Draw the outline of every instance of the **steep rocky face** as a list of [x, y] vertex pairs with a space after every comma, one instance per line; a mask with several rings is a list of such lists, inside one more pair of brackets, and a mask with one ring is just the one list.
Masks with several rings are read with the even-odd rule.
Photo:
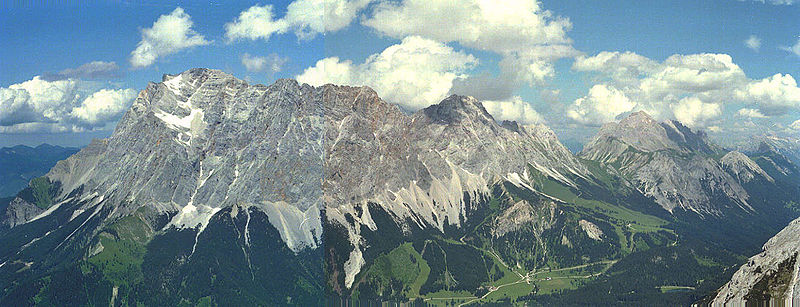
[[[506, 180], [530, 188], [530, 169], [574, 188], [577, 180], [591, 181], [588, 170], [560, 143], [553, 132], [543, 125], [522, 126], [514, 122], [497, 123], [478, 101], [470, 97], [452, 96], [439, 103], [410, 115], [380, 99], [374, 91], [365, 87], [322, 86], [317, 88], [282, 79], [270, 86], [252, 85], [217, 70], [195, 69], [176, 75], [165, 75], [162, 83], [152, 83], [141, 92], [110, 138], [97, 140], [73, 156], [57, 164], [45, 177], [48, 184], [45, 194], [17, 198], [8, 209], [2, 240], [11, 244], [0, 260], [11, 267], [28, 262], [34, 272], [46, 272], [58, 264], [39, 251], [63, 250], [63, 261], [76, 258], [88, 261], [105, 255], [106, 247], [126, 238], [117, 235], [121, 223], [132, 223], [147, 231], [136, 235], [136, 244], [155, 246], [174, 236], [191, 237], [188, 247], [162, 250], [190, 260], [168, 264], [186, 271], [204, 262], [216, 240], [225, 240], [225, 230], [233, 246], [219, 247], [219, 251], [241, 248], [246, 273], [265, 269], [255, 259], [255, 234], [274, 231], [280, 236], [280, 243], [297, 255], [311, 254], [321, 245], [322, 222], [345, 229], [351, 248], [342, 269], [348, 288], [365, 261], [362, 254], [373, 244], [360, 235], [365, 230], [376, 231], [386, 226], [375, 223], [370, 213], [377, 209], [403, 229], [433, 229], [442, 233], [447, 227], [460, 227], [490, 193], [490, 186]], [[524, 203], [507, 219], [523, 219], [541, 229], [549, 228], [528, 211], [535, 205]], [[170, 275], [160, 282], [168, 284], [183, 283]], [[552, 203], [546, 210], [552, 218], [556, 213]]]
[[598, 133], [584, 148], [582, 154], [595, 160], [602, 159], [608, 159], [615, 155], [621, 154], [620, 147], [628, 146], [636, 150], [644, 152], [653, 152], [665, 150], [670, 150], [682, 153], [692, 153], [697, 152], [707, 154], [715, 153], [720, 150], [717, 146], [708, 142], [706, 135], [702, 132], [695, 132], [677, 121], [670, 121], [659, 123], [642, 110], [631, 114], [617, 123], [613, 122], [603, 126]]
[[45, 211], [45, 209], [39, 207], [21, 198], [14, 198], [6, 209], [4, 218], [2, 222], [9, 227], [13, 227], [24, 223], [34, 218], [38, 215]]
[[720, 289], [713, 302], [714, 305], [742, 304], [746, 302], [754, 303], [773, 300], [774, 302], [789, 305], [800, 300], [800, 258], [800, 218], [790, 223], [787, 227], [772, 238], [763, 247], [763, 252], [750, 258], [733, 276], [731, 280]]
[[383, 101], [369, 88], [327, 87], [325, 91], [326, 137], [325, 181], [326, 217], [332, 223], [345, 229], [352, 248], [343, 266], [345, 286], [350, 287], [365, 261], [362, 254], [369, 244], [364, 242], [361, 235], [362, 229], [379, 230], [381, 226], [373, 222], [368, 206], [371, 202], [392, 215], [396, 223], [408, 228], [409, 221], [416, 229], [434, 228], [440, 231], [449, 226], [460, 226], [482, 197], [488, 194], [491, 184], [504, 180], [528, 181], [528, 165], [566, 184], [575, 186], [572, 178], [587, 178], [588, 172], [557, 139], [554, 133], [543, 125], [522, 126], [512, 122], [497, 123], [478, 101], [470, 97], [453, 96], [411, 115], [404, 114], [395, 106]]
[[[748, 202], [749, 195], [739, 182], [733, 178], [712, 155], [722, 153], [719, 147], [707, 141], [706, 136], [701, 132], [695, 132], [676, 121], [659, 123], [643, 112], [636, 112], [617, 123], [611, 123], [602, 127], [600, 131], [585, 147], [579, 156], [609, 165], [634, 184], [642, 193], [655, 199], [665, 210], [672, 212], [676, 209], [694, 212], [703, 216], [719, 216], [727, 208], [739, 208], [743, 210], [753, 210]], [[729, 167], [744, 165], [758, 172], [757, 167], [745, 162], [740, 157], [731, 155], [728, 159]], [[737, 159], [739, 163], [730, 164]]]
[[[144, 205], [164, 213], [176, 213], [170, 224], [178, 227], [203, 227], [217, 210], [236, 204], [252, 205], [266, 212], [289, 246], [297, 251], [305, 246], [316, 247], [321, 230], [318, 220], [321, 197], [320, 180], [322, 171], [321, 155], [322, 112], [320, 100], [309, 86], [301, 87], [294, 81], [282, 80], [269, 87], [261, 85], [250, 86], [245, 82], [218, 71], [195, 69], [173, 76], [165, 75], [164, 82], [150, 85], [139, 95], [110, 138], [95, 141], [77, 154], [57, 164], [45, 177], [62, 185], [55, 203], [72, 198], [96, 196], [104, 198], [96, 204], [89, 203], [78, 210], [86, 210], [93, 206], [111, 206], [110, 220], [127, 215]], [[309, 221], [298, 230], [288, 226], [298, 225], [308, 217]], [[76, 189], [82, 189], [80, 194], [70, 196]]]
[[559, 212], [555, 203], [549, 202], [540, 207], [535, 207], [525, 200], [520, 200], [505, 210], [498, 216], [494, 220], [494, 224], [492, 228], [492, 234], [494, 238], [499, 238], [507, 234], [518, 230], [528, 225], [532, 225], [535, 230], [535, 235], [540, 236], [543, 231], [551, 228], [555, 222], [555, 218]]
[[[212, 303], [238, 305], [322, 305], [322, 292], [382, 299], [396, 294], [401, 300], [439, 291], [466, 291], [479, 297], [491, 282], [529, 275], [542, 268], [611, 265], [630, 254], [672, 247], [706, 235], [676, 227], [652, 200], [671, 210], [677, 208], [714, 215], [727, 206], [749, 214], [751, 198], [774, 196], [774, 188], [755, 194], [741, 188], [776, 178], [768, 160], [788, 169], [778, 156], [764, 156], [754, 164], [734, 152], [718, 161], [713, 157], [722, 153], [702, 136], [675, 122], [659, 124], [641, 112], [620, 123], [606, 126], [584, 155], [601, 163], [583, 163], [571, 154], [546, 126], [495, 121], [475, 98], [456, 96], [409, 115], [365, 87], [301, 85], [291, 80], [280, 80], [271, 86], [252, 85], [216, 70], [194, 69], [151, 84], [141, 93], [109, 139], [95, 141], [30, 184], [7, 208], [0, 237], [0, 305], [23, 305], [34, 297], [57, 303], [61, 292], [79, 299], [73, 305], [102, 305], [111, 300], [124, 304], [167, 305]], [[417, 266], [419, 279], [401, 281], [382, 269], [384, 264]], [[422, 263], [429, 263], [428, 279], [422, 278]], [[637, 265], [617, 270], [637, 273]], [[732, 230], [714, 238], [728, 238]], [[686, 249], [687, 261], [696, 262]]]
[[720, 162], [723, 168], [734, 176], [739, 183], [747, 183], [759, 179], [774, 182], [774, 179], [768, 174], [755, 162], [747, 156], [740, 152], [736, 151], [731, 151], [721, 158]]
[[[0, 269], [16, 271], [14, 264], [27, 263], [30, 269], [15, 278], [21, 280], [51, 271], [63, 261], [73, 263], [118, 256], [104, 254], [103, 246], [131, 239], [118, 234], [120, 225], [139, 225], [134, 229], [149, 229], [132, 245], [147, 251], [125, 256], [141, 262], [156, 259], [167, 261], [140, 270], [158, 267], [170, 273], [137, 285], [145, 288], [124, 290], [144, 294], [157, 284], [164, 286], [145, 296], [181, 299], [179, 295], [162, 293], [171, 287], [190, 301], [201, 299], [187, 294], [205, 287], [210, 279], [197, 278], [199, 274], [212, 274], [217, 282], [232, 282], [219, 275], [231, 269], [252, 276], [252, 299], [241, 304], [255, 304], [268, 297], [285, 302], [289, 296], [308, 298], [312, 302], [319, 298], [322, 258], [313, 252], [321, 245], [322, 225], [323, 134], [322, 89], [283, 79], [270, 86], [252, 85], [217, 70], [193, 69], [176, 75], [164, 75], [163, 82], [150, 84], [141, 92], [109, 138], [95, 141], [81, 151], [56, 165], [44, 178], [53, 188], [44, 193], [35, 187], [33, 197], [18, 196], [7, 210], [3, 223], [11, 228], [0, 231], [0, 239], [7, 247], [0, 255]], [[286, 276], [286, 286], [264, 282], [255, 283], [258, 273]], [[104, 274], [116, 274], [106, 260], [94, 266]], [[215, 300], [221, 300], [223, 294], [209, 290]], [[223, 253], [229, 253], [222, 262], [212, 260]], [[209, 269], [198, 271], [194, 268], [209, 265]], [[124, 274], [133, 279], [141, 273]], [[176, 243], [158, 249], [165, 242]]]
[[766, 136], [762, 137], [757, 149], [749, 151], [750, 155], [754, 156], [762, 167], [773, 173], [773, 177], [783, 177], [787, 179], [800, 182], [800, 169], [797, 168], [800, 163], [800, 139], [795, 139]]

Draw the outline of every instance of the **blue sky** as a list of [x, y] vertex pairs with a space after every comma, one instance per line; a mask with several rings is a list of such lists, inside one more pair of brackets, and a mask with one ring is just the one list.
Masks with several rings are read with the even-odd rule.
[[[2, 70], [0, 85], [4, 86], [25, 81], [36, 75], [74, 67], [93, 61], [117, 62], [126, 76], [120, 80], [127, 85], [139, 89], [144, 88], [148, 81], [159, 81], [163, 73], [177, 73], [193, 67], [207, 67], [227, 70], [242, 78], [249, 75], [254, 81], [262, 83], [272, 81], [271, 77], [261, 74], [249, 74], [242, 65], [240, 59], [241, 54], [266, 55], [272, 53], [291, 55], [291, 60], [284, 71], [275, 76], [290, 77], [307, 67], [323, 56], [322, 39], [300, 42], [292, 35], [273, 36], [269, 41], [243, 41], [227, 44], [224, 37], [224, 24], [233, 21], [240, 13], [253, 5], [253, 1], [225, 1], [224, 5], [199, 5], [189, 2], [166, 1], [162, 2], [146, 1], [146, 4], [135, 3], [109, 3], [86, 5], [22, 5], [6, 7], [0, 13], [0, 42], [13, 48], [0, 48], [0, 63]], [[150, 67], [132, 70], [128, 61], [130, 53], [141, 39], [140, 29], [150, 27], [160, 15], [168, 14], [177, 7], [182, 7], [192, 18], [194, 30], [214, 42], [210, 45], [188, 49], [172, 56], [163, 58]], [[285, 8], [289, 1], [277, 2], [273, 5]]]
[[[569, 16], [574, 26], [570, 33], [577, 49], [592, 53], [608, 50], [621, 50], [632, 51], [651, 58], [662, 60], [675, 53], [728, 53], [751, 77], [766, 77], [780, 72], [800, 75], [800, 64], [798, 57], [778, 48], [796, 43], [800, 32], [800, 9], [797, 5], [771, 5], [755, 1], [717, 0], [697, 1], [656, 1], [650, 0], [628, 1], [548, 1], [543, 2], [544, 6], [561, 15]], [[741, 43], [751, 35], [757, 35], [763, 42], [759, 52], [753, 52]]]
[[[724, 142], [739, 142], [754, 134], [800, 135], [800, 27], [800, 3], [782, 4], [746, 0], [680, 1], [541, 1], [523, 0], [483, 1], [296, 0], [292, 1], [158, 2], [107, 1], [86, 5], [0, 3], [0, 129], [0, 146], [48, 143], [82, 147], [95, 137], [107, 137], [136, 94], [150, 82], [159, 82], [163, 73], [177, 73], [195, 67], [217, 68], [254, 83], [271, 83], [277, 78], [294, 78], [315, 85], [329, 82], [373, 87], [385, 99], [413, 112], [452, 93], [469, 94], [486, 101], [487, 109], [498, 118], [517, 120], [527, 124], [542, 123], [552, 128], [567, 145], [584, 143], [602, 124], [642, 109], [659, 119], [678, 119]], [[153, 59], [137, 63], [132, 54], [144, 42], [153, 44], [147, 55]], [[173, 29], [186, 30], [185, 35], [173, 41], [166, 38]], [[171, 28], [160, 28], [154, 24], [160, 18], [175, 22]], [[244, 57], [253, 60], [247, 67]], [[151, 37], [142, 34], [152, 29]]]

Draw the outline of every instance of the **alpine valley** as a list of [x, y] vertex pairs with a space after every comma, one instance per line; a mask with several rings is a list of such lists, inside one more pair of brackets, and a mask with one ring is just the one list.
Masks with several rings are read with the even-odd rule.
[[765, 136], [754, 147], [733, 152], [711, 142], [703, 132], [691, 129], [677, 121], [658, 122], [643, 112], [632, 113], [618, 122], [606, 124], [578, 155], [570, 152], [547, 126], [495, 120], [477, 99], [456, 95], [411, 114], [383, 100], [371, 88], [330, 85], [314, 87], [284, 78], [271, 85], [253, 85], [217, 70], [193, 69], [146, 86], [108, 139], [96, 140], [34, 180], [7, 203], [0, 230], [0, 306], [53, 305], [225, 305], [348, 305], [356, 303], [405, 302], [422, 305], [663, 305], [799, 298], [798, 221], [789, 223], [800, 216], [800, 148], [796, 140]]

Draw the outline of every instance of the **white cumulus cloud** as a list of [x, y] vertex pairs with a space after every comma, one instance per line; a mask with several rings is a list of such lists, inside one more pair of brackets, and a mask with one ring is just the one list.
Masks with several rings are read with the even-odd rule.
[[750, 118], [765, 118], [768, 116], [766, 116], [759, 111], [760, 110], [749, 108], [742, 108], [737, 111], [737, 115]]
[[272, 5], [255, 5], [242, 12], [235, 20], [225, 25], [227, 39], [231, 41], [242, 39], [256, 40], [261, 39], [268, 40], [272, 35], [293, 32], [301, 40], [311, 39], [320, 34], [337, 31], [349, 25], [357, 16], [372, 0], [296, 0], [288, 5], [286, 15], [281, 18], [276, 18]]
[[800, 90], [795, 79], [791, 75], [779, 73], [767, 78], [753, 81], [736, 91], [736, 96], [743, 101], [757, 105], [764, 115], [782, 115], [786, 113], [790, 110], [796, 110], [800, 109]]
[[515, 95], [512, 99], [503, 101], [497, 101], [487, 100], [482, 102], [483, 105], [488, 112], [497, 120], [506, 120], [515, 121], [525, 125], [530, 124], [542, 123], [544, 120], [540, 114], [532, 107], [530, 103], [523, 101], [521, 97]]
[[226, 35], [229, 41], [240, 39], [249, 39], [253, 40], [260, 39], [268, 40], [271, 35], [277, 33], [284, 33], [287, 28], [284, 21], [280, 20], [274, 20], [273, 9], [272, 5], [266, 5], [262, 6], [256, 5], [240, 13], [236, 20], [225, 25]]
[[81, 123], [85, 123], [91, 125], [101, 125], [112, 120], [117, 116], [123, 113], [127, 108], [127, 104], [135, 98], [137, 93], [132, 89], [120, 89], [116, 90], [108, 89], [102, 89], [93, 93], [81, 102], [80, 105], [71, 110], [70, 115]]
[[130, 61], [131, 65], [135, 68], [147, 67], [153, 64], [159, 58], [168, 55], [173, 54], [185, 49], [210, 44], [203, 36], [197, 33], [192, 29], [193, 23], [190, 16], [184, 12], [182, 8], [178, 7], [169, 14], [160, 16], [153, 24], [151, 28], [146, 28], [141, 30], [142, 39], [138, 44], [136, 49], [131, 52]]
[[316, 62], [315, 66], [310, 67], [304, 70], [302, 74], [295, 78], [300, 82], [316, 86], [319, 86], [330, 83], [334, 84], [351, 85], [357, 85], [359, 82], [357, 77], [353, 72], [357, 69], [350, 60], [342, 61], [337, 57], [329, 57]]
[[598, 84], [584, 97], [578, 99], [568, 109], [568, 116], [580, 122], [598, 124], [612, 120], [624, 111], [611, 112], [600, 97], [598, 89], [613, 88], [621, 95], [635, 103], [632, 111], [643, 110], [660, 119], [676, 118], [691, 126], [700, 127], [708, 125], [713, 118], [721, 115], [724, 105], [732, 103], [744, 104], [748, 107], [739, 110], [738, 115], [750, 117], [779, 116], [800, 108], [800, 91], [794, 78], [790, 75], [777, 74], [768, 78], [757, 80], [749, 79], [728, 54], [703, 54], [673, 55], [660, 63], [633, 53], [602, 52], [592, 57], [578, 57], [573, 65], [573, 70], [597, 72], [601, 78]]
[[498, 1], [478, 0], [453, 1], [447, 0], [404, 0], [397, 2], [380, 2], [363, 24], [385, 35], [396, 38], [401, 38], [411, 35], [416, 35], [445, 43], [456, 42], [466, 47], [494, 52], [502, 56], [501, 69], [503, 73], [519, 82], [535, 83], [540, 82], [554, 74], [553, 62], [561, 58], [577, 56], [581, 54], [571, 46], [572, 42], [565, 34], [573, 27], [567, 18], [557, 17], [551, 12], [540, 7], [540, 2], [533, 0], [502, 0]]
[[373, 15], [362, 23], [389, 36], [399, 38], [411, 35], [418, 35], [442, 42], [454, 41], [471, 48], [501, 52], [524, 51], [536, 46], [571, 44], [565, 33], [572, 27], [568, 19], [556, 17], [549, 11], [542, 9], [537, 1], [529, 0], [507, 0], [495, 1], [475, 0], [459, 1], [437, 0], [405, 0], [400, 2], [381, 2], [374, 10]]
[[333, 57], [320, 60], [312, 67], [308, 68], [300, 75], [296, 77], [298, 81], [316, 86], [330, 83], [359, 86], [364, 85], [372, 87], [382, 98], [399, 105], [408, 110], [417, 110], [438, 102], [446, 97], [456, 79], [464, 78], [464, 73], [477, 63], [477, 59], [471, 55], [453, 49], [445, 44], [415, 36], [404, 38], [399, 44], [390, 46], [380, 53], [371, 55], [362, 64], [356, 64]]
[[703, 94], [711, 96], [721, 96], [726, 89], [746, 81], [746, 76], [739, 66], [734, 63], [728, 54], [705, 54], [674, 55], [667, 58], [655, 73], [647, 75], [641, 82], [640, 87], [651, 99], [663, 99], [670, 95], [675, 96], [682, 94]]
[[137, 94], [133, 89], [96, 89], [96, 85], [89, 82], [73, 79], [49, 81], [37, 76], [30, 80], [7, 87], [0, 88], [0, 132], [5, 133], [83, 131], [101, 128], [121, 115]]
[[689, 97], [680, 100], [678, 103], [671, 105], [675, 118], [679, 121], [689, 127], [706, 127], [710, 121], [720, 116], [722, 112], [722, 109], [720, 105], [715, 103], [707, 103], [702, 101], [696, 97]]
[[567, 112], [567, 116], [581, 123], [592, 125], [598, 125], [615, 120], [618, 115], [631, 111], [637, 106], [636, 102], [627, 97], [623, 91], [617, 89], [612, 86], [601, 84], [597, 84], [590, 89], [588, 95], [577, 99], [569, 108]]
[[606, 73], [617, 82], [623, 82], [627, 84], [634, 83], [640, 78], [647, 74], [651, 74], [659, 69], [659, 63], [648, 58], [632, 52], [612, 52], [604, 51], [592, 57], [580, 56], [576, 58], [573, 64], [573, 69], [579, 71], [594, 71]]

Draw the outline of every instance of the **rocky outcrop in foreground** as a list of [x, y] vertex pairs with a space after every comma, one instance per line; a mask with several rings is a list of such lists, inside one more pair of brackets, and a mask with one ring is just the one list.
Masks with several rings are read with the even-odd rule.
[[736, 304], [771, 301], [784, 304], [788, 306], [800, 304], [800, 239], [800, 218], [790, 223], [787, 227], [772, 238], [763, 247], [763, 252], [750, 258], [733, 276], [731, 280], [724, 286], [720, 290], [713, 301], [713, 305]]

